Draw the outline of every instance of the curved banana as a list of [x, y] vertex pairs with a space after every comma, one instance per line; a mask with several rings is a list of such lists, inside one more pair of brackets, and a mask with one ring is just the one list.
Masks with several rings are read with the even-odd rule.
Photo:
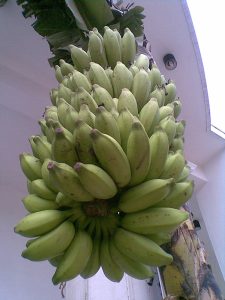
[[121, 111], [117, 119], [118, 126], [120, 131], [121, 142], [121, 146], [126, 153], [127, 149], [127, 143], [130, 131], [134, 121], [134, 117], [131, 113], [126, 107], [125, 109], [121, 110]]
[[55, 199], [56, 204], [60, 207], [79, 207], [81, 204], [78, 202], [74, 201], [74, 199], [68, 198], [70, 197], [64, 195], [63, 193], [59, 192], [56, 197], [56, 201]]
[[178, 150], [181, 150], [183, 153], [184, 149], [184, 138], [182, 137], [175, 137], [172, 141], [172, 143], [170, 145], [170, 151], [175, 152]]
[[138, 109], [136, 100], [134, 96], [129, 89], [125, 88], [123, 88], [121, 93], [118, 99], [117, 109], [119, 113], [125, 108], [127, 108], [131, 113], [133, 115], [138, 117]]
[[95, 275], [98, 271], [100, 267], [100, 247], [101, 241], [98, 239], [93, 239], [93, 246], [92, 250], [91, 255], [85, 268], [84, 269], [80, 274], [82, 278], [86, 279], [91, 277]]
[[90, 75], [92, 80], [92, 84], [97, 84], [104, 88], [108, 91], [111, 96], [113, 96], [113, 88], [111, 83], [110, 80], [106, 74], [104, 69], [99, 65], [93, 62], [91, 62], [90, 65]]
[[179, 150], [174, 153], [173, 152], [169, 153], [166, 161], [164, 167], [163, 171], [160, 176], [160, 178], [174, 178], [175, 180], [178, 179], [185, 165], [185, 159], [184, 159], [182, 151]]
[[78, 118], [78, 113], [73, 107], [73, 106], [66, 102], [64, 99], [60, 98], [57, 103], [57, 110], [59, 121], [63, 126], [64, 127], [72, 133], [73, 133], [75, 126], [74, 127], [75, 120], [79, 119]]
[[189, 178], [190, 172], [190, 167], [187, 165], [185, 165], [181, 173], [177, 179], [176, 182], [182, 182], [186, 180], [187, 180], [188, 176]]
[[186, 211], [182, 211], [177, 209], [165, 207], [152, 207], [139, 212], [127, 214], [122, 218], [121, 222], [121, 226], [127, 230], [137, 233], [142, 234], [153, 234], [161, 232], [169, 232], [175, 229], [183, 222], [187, 219], [189, 215]]
[[89, 50], [91, 58], [91, 62], [92, 61], [99, 64], [100, 65], [104, 68], [106, 68], [108, 64], [104, 47], [101, 39], [94, 31], [90, 31], [89, 34], [88, 50]]
[[159, 122], [159, 125], [167, 134], [169, 142], [169, 144], [170, 146], [175, 136], [176, 132], [176, 127], [175, 118], [173, 116], [169, 116], [165, 118]]
[[172, 262], [173, 258], [170, 254], [167, 253], [158, 245], [144, 236], [134, 233], [128, 231], [120, 228], [116, 232], [113, 238], [113, 240], [117, 248], [125, 255], [136, 261], [137, 261], [146, 265], [157, 266], [161, 266], [169, 264]]
[[121, 194], [119, 202], [119, 206], [120, 210], [126, 213], [136, 212], [144, 209], [154, 205], [159, 202], [167, 196], [171, 190], [173, 183], [173, 178], [169, 179], [153, 179], [142, 183], [136, 186], [129, 189]]
[[186, 124], [187, 123], [183, 120], [176, 122], [176, 132], [175, 137], [182, 137], [184, 134]]
[[142, 108], [140, 112], [140, 117], [139, 115], [140, 120], [144, 127], [149, 137], [150, 136], [151, 136], [156, 125], [158, 124], [159, 120], [159, 109], [158, 102], [156, 98], [151, 98], [151, 100], [146, 103]]
[[77, 91], [77, 96], [71, 99], [71, 104], [78, 112], [80, 109], [81, 105], [85, 104], [88, 105], [89, 109], [92, 113], [95, 113], [98, 106], [91, 94], [88, 93], [84, 88], [80, 87], [79, 87]]
[[67, 281], [72, 279], [79, 275], [85, 268], [91, 255], [93, 245], [91, 237], [84, 231], [78, 231], [75, 235], [70, 245], [65, 252], [59, 264], [56, 269], [56, 271], [52, 279], [54, 285], [57, 285], [58, 283]]
[[56, 80], [60, 83], [63, 81], [64, 77], [62, 74], [61, 69], [57, 64], [55, 67], [55, 74]]
[[86, 91], [90, 93], [92, 88], [92, 87], [86, 76], [80, 72], [75, 70], [72, 74], [71, 77], [71, 83], [73, 87], [73, 91], [76, 91], [79, 87], [83, 87]]
[[172, 240], [171, 239], [172, 234], [168, 232], [159, 232], [157, 233], [144, 235], [148, 238], [160, 246], [164, 244], [168, 243]]
[[135, 62], [134, 61], [134, 65], [138, 67], [139, 69], [143, 69], [142, 68], [146, 71], [148, 70], [149, 66], [149, 58], [144, 54], [140, 54], [137, 58]]
[[107, 26], [104, 27], [103, 43], [106, 54], [107, 59], [109, 66], [111, 66], [113, 68], [115, 67], [117, 62], [120, 61], [121, 61], [122, 56], [120, 44], [117, 37], [117, 34]]
[[65, 221], [57, 227], [49, 232], [36, 239], [22, 252], [22, 257], [34, 261], [39, 261], [49, 259], [57, 256], [62, 253], [67, 249], [71, 242], [73, 238], [75, 233], [75, 229], [73, 224], [69, 221]]
[[72, 214], [72, 211], [70, 210], [61, 211], [57, 210], [46, 210], [42, 211], [36, 212], [30, 214], [26, 216], [22, 219], [20, 221], [15, 227], [14, 229], [15, 233], [17, 233], [26, 237], [35, 237], [46, 233], [53, 229], [59, 225]]
[[22, 199], [24, 206], [27, 210], [27, 211], [31, 213], [45, 210], [58, 209], [58, 204], [53, 201], [48, 200], [41, 198], [34, 194], [30, 194], [28, 195]]
[[127, 157], [122, 148], [117, 141], [110, 136], [102, 133], [96, 129], [91, 130], [91, 135], [93, 146], [94, 151], [103, 169], [105, 169], [112, 178], [116, 184], [120, 187], [126, 186], [129, 182], [131, 177], [131, 173], [129, 163]]
[[31, 188], [33, 193], [42, 198], [48, 200], [55, 200], [56, 196], [56, 193], [49, 188], [45, 183], [43, 179], [36, 179], [31, 182]]
[[133, 81], [133, 77], [131, 72], [122, 62], [118, 61], [117, 61], [116, 65], [113, 71], [112, 79], [114, 94], [114, 96], [118, 98], [119, 97], [121, 93], [123, 88], [127, 88], [129, 90], [131, 89]]
[[136, 99], [139, 111], [141, 110], [144, 105], [148, 102], [150, 93], [151, 91], [151, 83], [148, 77], [148, 73], [143, 69], [141, 69], [134, 77], [133, 79], [132, 92], [134, 96]]
[[111, 111], [114, 107], [115, 109], [115, 104], [112, 97], [108, 91], [103, 87], [99, 85], [95, 84], [93, 86], [93, 97], [96, 102], [98, 106], [103, 106], [109, 111]]
[[33, 138], [33, 142], [34, 142], [36, 146], [36, 150], [38, 154], [38, 156], [41, 162], [42, 162], [47, 158], [51, 158], [51, 144], [46, 140], [43, 137], [39, 136], [34, 136]]
[[133, 64], [137, 50], [136, 41], [134, 35], [129, 29], [130, 28], [126, 28], [124, 31], [124, 34], [122, 38], [122, 62], [128, 67], [129, 67]]
[[158, 102], [159, 107], [162, 107], [164, 105], [165, 99], [165, 92], [164, 88], [160, 87], [157, 86], [150, 94], [150, 98], [156, 98]]
[[69, 46], [71, 54], [71, 58], [75, 67], [78, 71], [83, 72], [84, 70], [88, 70], [90, 66], [90, 59], [87, 53], [81, 48], [79, 48], [73, 45], [71, 45]]
[[20, 154], [19, 159], [20, 157], [20, 165], [24, 174], [28, 179], [32, 181], [33, 180], [42, 178], [41, 169], [42, 164], [41, 163], [39, 159], [32, 155], [24, 152], [25, 153]]
[[176, 95], [176, 87], [173, 81], [169, 81], [169, 83], [165, 85], [165, 104], [167, 104], [171, 102], [175, 99]]
[[151, 91], [153, 91], [154, 90], [156, 86], [160, 86], [161, 84], [161, 74], [156, 64], [152, 64], [151, 69], [148, 73], [148, 76], [151, 83]]
[[174, 117], [176, 118], [180, 115], [182, 107], [182, 104], [179, 98], [174, 101], [172, 103], [174, 107]]
[[62, 59], [60, 59], [59, 62], [61, 72], [63, 76], [69, 75], [68, 74], [73, 72], [74, 71], [74, 67], [70, 64], [66, 62]]
[[139, 121], [135, 121], [132, 126], [128, 139], [127, 144], [127, 158], [128, 158], [131, 170], [131, 179], [129, 183], [130, 186], [133, 186], [143, 182], [147, 175], [149, 170], [150, 164], [150, 148], [149, 139], [147, 134], [143, 126]]
[[160, 121], [169, 116], [174, 116], [174, 107], [170, 105], [165, 105], [159, 108], [159, 121]]

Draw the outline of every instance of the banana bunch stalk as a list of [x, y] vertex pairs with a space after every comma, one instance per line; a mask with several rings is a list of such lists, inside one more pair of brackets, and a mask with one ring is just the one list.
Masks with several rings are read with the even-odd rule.
[[149, 68], [148, 57], [142, 54], [135, 60], [137, 47], [134, 36], [128, 28], [122, 36], [116, 31], [106, 27], [103, 37], [95, 27], [90, 33], [87, 52], [73, 45], [70, 46], [72, 65], [61, 60], [54, 73], [59, 85], [50, 92], [51, 105], [46, 107], [43, 119], [39, 120], [41, 134], [29, 138], [32, 153], [24, 153], [19, 156], [22, 170], [27, 179], [28, 194], [22, 202], [29, 213], [15, 227], [15, 232], [29, 238], [22, 256], [27, 259], [34, 261], [46, 260], [54, 266], [55, 270], [52, 280], [55, 285], [70, 280], [81, 274], [84, 279], [95, 275], [101, 267], [108, 280], [119, 282], [125, 273], [137, 279], [145, 279], [153, 276], [151, 266], [163, 266], [171, 264], [173, 256], [160, 247], [169, 240], [173, 231], [188, 218], [188, 214], [179, 208], [191, 197], [193, 190], [193, 183], [188, 179], [189, 171], [183, 154], [185, 121], [177, 120], [181, 106], [176, 94], [176, 87], [173, 81], [166, 82], [155, 64]]

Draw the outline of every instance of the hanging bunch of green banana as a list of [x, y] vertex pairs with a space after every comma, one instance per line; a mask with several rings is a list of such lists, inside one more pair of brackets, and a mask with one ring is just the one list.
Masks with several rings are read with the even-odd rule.
[[21, 167], [27, 179], [28, 194], [22, 202], [29, 213], [15, 226], [15, 232], [30, 238], [22, 254], [24, 258], [34, 261], [48, 260], [56, 269], [52, 279], [54, 284], [70, 280], [80, 274], [84, 278], [90, 278], [102, 267], [105, 276], [112, 281], [119, 282], [125, 273], [139, 279], [144, 279], [153, 276], [150, 266], [161, 266], [170, 264], [174, 258], [160, 247], [169, 241], [171, 234], [188, 216], [186, 212], [179, 209], [191, 196], [194, 184], [188, 179], [189, 171], [183, 152], [185, 122], [176, 120], [181, 110], [181, 102], [176, 96], [176, 88], [174, 82], [170, 81], [166, 83], [155, 63], [149, 68], [148, 58], [143, 54], [136, 58], [136, 41], [130, 30], [126, 29], [123, 37], [116, 31], [106, 27], [103, 37], [95, 28], [89, 34], [88, 52], [74, 46], [70, 47], [73, 65], [61, 60], [60, 65], [55, 67], [55, 76], [59, 83], [58, 87], [52, 90], [50, 94], [52, 105], [46, 107], [43, 119], [39, 120], [41, 134], [30, 138], [32, 154], [23, 153], [20, 157]]

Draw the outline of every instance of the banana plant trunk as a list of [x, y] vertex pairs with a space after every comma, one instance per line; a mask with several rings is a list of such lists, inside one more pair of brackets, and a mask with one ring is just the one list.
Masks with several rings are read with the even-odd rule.
[[215, 280], [210, 266], [207, 262], [204, 248], [199, 239], [191, 219], [189, 219], [178, 228], [172, 236], [171, 243], [166, 246], [168, 251], [173, 255], [174, 259], [172, 264], [160, 269], [161, 274], [167, 296], [164, 300], [192, 299], [205, 300], [222, 300], [221, 292]]

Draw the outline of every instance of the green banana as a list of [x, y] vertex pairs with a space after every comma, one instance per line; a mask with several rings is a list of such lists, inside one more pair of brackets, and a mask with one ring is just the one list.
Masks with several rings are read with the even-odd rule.
[[94, 84], [93, 87], [93, 97], [96, 102], [98, 106], [103, 106], [109, 111], [111, 111], [114, 107], [115, 109], [115, 104], [112, 97], [108, 91], [104, 88], [96, 84]]
[[187, 180], [188, 176], [189, 178], [190, 172], [190, 167], [187, 165], [185, 165], [181, 173], [177, 179], [176, 182], [182, 182], [186, 180]]
[[31, 188], [32, 192], [41, 198], [48, 200], [55, 200], [56, 196], [56, 193], [49, 188], [45, 183], [43, 179], [36, 179], [31, 182]]
[[149, 137], [150, 136], [151, 136], [156, 125], [158, 124], [159, 120], [159, 109], [158, 102], [156, 98], [151, 98], [142, 108], [140, 112], [140, 120], [144, 127]]
[[65, 253], [63, 253], [59, 255], [49, 259], [50, 260], [48, 260], [51, 265], [55, 267], [57, 267], [61, 261], [64, 254]]
[[172, 141], [172, 143], [170, 145], [170, 151], [175, 152], [178, 150], [181, 150], [183, 153], [184, 149], [184, 138], [182, 137], [175, 137]]
[[122, 62], [118, 61], [113, 71], [112, 79], [114, 94], [114, 96], [118, 98], [119, 97], [121, 93], [123, 88], [127, 88], [129, 90], [131, 89], [133, 81], [133, 77], [131, 72]]
[[99, 65], [93, 62], [91, 62], [90, 65], [90, 69], [89, 71], [92, 82], [92, 84], [97, 84], [104, 88], [108, 91], [111, 96], [113, 96], [113, 88], [111, 83], [110, 80], [106, 74], [104, 69]]
[[44, 119], [40, 119], [38, 122], [39, 126], [40, 124], [41, 132], [44, 134], [42, 135], [46, 135], [47, 125], [46, 124], [46, 120]]
[[34, 194], [30, 194], [28, 195], [22, 199], [24, 206], [27, 210], [27, 211], [31, 213], [45, 210], [58, 209], [58, 204], [53, 201], [48, 200], [41, 198]]
[[108, 64], [104, 47], [101, 39], [94, 31], [90, 31], [89, 34], [88, 50], [89, 50], [91, 58], [91, 62], [92, 61], [99, 64], [100, 65], [105, 69]]
[[149, 139], [147, 134], [143, 126], [139, 121], [135, 121], [132, 126], [128, 139], [127, 144], [127, 157], [129, 161], [131, 172], [131, 179], [129, 183], [130, 186], [133, 186], [143, 182], [147, 175], [149, 170], [150, 164], [150, 148]]
[[80, 203], [75, 201], [72, 199], [66, 196], [60, 192], [59, 192], [56, 197], [56, 200], [55, 201], [59, 207], [79, 207], [80, 205]]
[[175, 183], [169, 195], [164, 199], [155, 205], [157, 207], [161, 207], [180, 208], [192, 195], [194, 187], [194, 181], [184, 181], [186, 182]]
[[104, 27], [103, 43], [106, 54], [107, 59], [109, 66], [111, 66], [113, 68], [115, 67], [117, 62], [122, 60], [122, 56], [120, 44], [117, 37], [117, 34], [107, 26]]
[[[134, 96], [129, 89], [125, 88], [123, 88], [121, 93], [118, 99], [117, 109], [119, 113], [125, 108], [127, 108], [133, 115], [138, 117], [138, 109], [136, 100]], [[115, 99], [114, 97], [113, 99]]]
[[158, 102], [159, 107], [162, 107], [164, 105], [165, 99], [165, 92], [164, 88], [160, 87], [157, 86], [150, 94], [150, 98], [156, 98]]
[[99, 167], [95, 165], [89, 164], [84, 164], [80, 162], [78, 162], [75, 166], [75, 171], [76, 171], [81, 182], [85, 188], [94, 198], [101, 199], [108, 199], [114, 197], [117, 192], [117, 188], [111, 177], [102, 169]]
[[129, 69], [131, 72], [133, 76], [133, 77], [139, 72], [139, 68], [133, 64], [132, 64]]
[[72, 167], [69, 166], [63, 163], [51, 162], [48, 165], [49, 174], [50, 180], [52, 180], [59, 191], [70, 198], [71, 198], [77, 201], [89, 201], [93, 200], [93, 197], [85, 190], [81, 184], [77, 174]]
[[114, 243], [113, 239], [111, 239], [109, 244], [110, 252], [112, 258], [120, 267], [125, 272], [130, 276], [137, 279], [145, 279], [150, 278], [154, 276], [152, 271], [150, 267], [141, 263], [138, 262], [125, 255], [121, 252], [117, 248]]
[[121, 226], [125, 229], [136, 233], [143, 234], [154, 234], [160, 232], [169, 232], [177, 228], [181, 223], [187, 219], [189, 215], [186, 211], [182, 211], [177, 209], [165, 207], [152, 207], [139, 212], [127, 214], [122, 218], [121, 222]]
[[152, 135], [149, 140], [150, 146], [150, 158], [151, 162], [148, 175], [147, 174], [147, 179], [150, 179], [159, 178], [163, 170], [167, 157], [169, 149], [169, 142], [168, 137], [165, 131], [159, 127], [158, 127]]
[[23, 152], [25, 153], [20, 154], [19, 159], [20, 157], [20, 165], [23, 172], [26, 177], [31, 181], [37, 179], [42, 178], [41, 169], [42, 164], [41, 163], [39, 159], [35, 157], [30, 154]]
[[76, 91], [78, 87], [83, 87], [86, 91], [90, 93], [92, 88], [92, 87], [86, 76], [80, 72], [75, 70], [72, 74], [71, 77], [71, 83], [73, 87], [73, 90]]
[[[79, 111], [82, 104], [84, 104], [88, 105], [89, 108], [92, 113], [95, 113], [98, 106], [94, 99], [84, 88], [80, 87], [79, 87], [77, 91], [77, 95], [76, 99], [75, 97], [71, 99], [71, 105], [75, 108], [76, 106], [76, 110]], [[76, 104], [74, 103], [76, 100]]]
[[94, 127], [95, 121], [95, 116], [90, 110], [88, 105], [87, 104], [83, 104], [80, 106], [80, 110], [78, 115], [79, 119], [80, 119], [87, 123], [89, 126]]
[[71, 54], [71, 58], [75, 67], [78, 71], [83, 72], [84, 70], [88, 70], [90, 66], [90, 59], [86, 52], [81, 48], [79, 48], [73, 45], [70, 45], [69, 47]]
[[180, 98], [177, 99], [171, 103], [174, 107], [174, 117], [176, 118], [180, 115], [182, 107], [182, 104], [180, 100], [178, 99]]
[[130, 28], [126, 28], [124, 31], [124, 34], [122, 38], [122, 62], [128, 67], [129, 67], [133, 64], [137, 50], [136, 42], [135, 39], [134, 34], [128, 29]]
[[174, 107], [170, 105], [165, 105], [159, 108], [159, 121], [160, 121], [169, 116], [174, 116]]
[[156, 86], [160, 86], [161, 84], [161, 74], [156, 64], [152, 64], [151, 69], [148, 73], [148, 76], [151, 83], [151, 91], [153, 91], [154, 90]]
[[59, 61], [61, 73], [63, 76], [69, 75], [68, 74], [73, 72], [74, 71], [74, 67], [70, 64], [66, 62], [62, 59], [59, 60]]
[[144, 54], [140, 54], [137, 58], [137, 59], [134, 64], [136, 66], [140, 69], [145, 69], [143, 70], [147, 71], [149, 67], [149, 58]]
[[84, 231], [78, 231], [75, 235], [73, 240], [70, 245], [65, 252], [65, 253], [56, 269], [56, 271], [52, 279], [54, 285], [57, 285], [58, 283], [67, 281], [72, 279], [79, 275], [85, 268], [91, 255], [93, 245], [91, 237]]
[[126, 153], [127, 150], [127, 143], [129, 135], [132, 125], [134, 121], [134, 117], [131, 113], [126, 107], [125, 109], [121, 110], [121, 111], [117, 119], [118, 126], [120, 131], [121, 142], [121, 146]]
[[62, 74], [61, 69], [57, 64], [55, 67], [55, 75], [56, 79], [60, 84], [62, 82], [64, 78]]
[[169, 264], [172, 262], [173, 258], [170, 254], [167, 253], [155, 243], [147, 238], [138, 234], [130, 232], [126, 230], [119, 228], [116, 232], [113, 238], [116, 247], [125, 255], [129, 257], [134, 260], [147, 265], [156, 266], [161, 266]]
[[15, 233], [17, 233], [26, 237], [34, 237], [45, 234], [55, 228], [59, 225], [72, 214], [71, 210], [64, 211], [54, 210], [45, 210], [43, 211], [35, 212], [30, 214], [26, 216], [22, 219], [20, 221], [15, 227], [14, 229]]
[[122, 148], [117, 141], [110, 136], [102, 133], [98, 129], [93, 129], [90, 134], [92, 139], [93, 147], [95, 153], [103, 169], [105, 169], [112, 178], [116, 184], [120, 187], [126, 186], [129, 182], [131, 177], [131, 173], [129, 163], [127, 157]]
[[45, 159], [45, 160], [42, 165], [41, 170], [42, 177], [44, 181], [44, 182], [46, 185], [48, 187], [53, 191], [57, 193], [58, 193], [57, 187], [56, 189], [53, 182], [52, 183], [49, 177], [49, 171], [47, 167], [49, 163], [52, 160], [48, 159]]
[[172, 240], [171, 239], [172, 234], [168, 232], [159, 232], [157, 233], [144, 235], [148, 238], [160, 246], [164, 244], [168, 243]]
[[185, 160], [183, 156], [182, 151], [179, 150], [174, 153], [172, 152], [169, 153], [166, 161], [164, 167], [163, 171], [160, 176], [160, 178], [174, 178], [175, 180], [178, 179], [185, 165]]
[[55, 136], [52, 143], [52, 159], [58, 162], [65, 163], [69, 165], [69, 166], [73, 166], [78, 160], [78, 157], [75, 149], [75, 145], [72, 139], [65, 132], [62, 128], [56, 128], [55, 131]]
[[173, 81], [169, 81], [169, 83], [165, 85], [165, 104], [167, 104], [171, 102], [175, 99], [176, 95], [176, 87]]
[[[61, 83], [60, 85], [59, 83], [58, 94], [58, 99], [61, 98], [62, 98], [69, 103], [71, 103], [71, 98], [73, 91], [72, 93], [71, 89], [68, 88]], [[56, 104], [57, 106], [57, 101]]]
[[151, 89], [151, 83], [148, 77], [148, 76], [147, 72], [143, 69], [141, 69], [134, 77], [133, 79], [132, 92], [134, 96], [136, 99], [139, 111], [141, 110], [144, 105], [148, 102]]
[[176, 122], [176, 132], [175, 137], [182, 137], [184, 134], [186, 124], [187, 123], [183, 120]]
[[56, 88], [50, 90], [50, 95], [49, 93], [50, 99], [51, 101], [53, 106], [55, 106], [57, 101], [58, 93], [58, 89], [54, 89]]
[[96, 110], [96, 114], [94, 126], [92, 127], [94, 127], [103, 133], [107, 134], [114, 138], [120, 145], [121, 141], [119, 128], [117, 122], [111, 113], [106, 110], [104, 106], [99, 106]]
[[60, 98], [57, 103], [57, 110], [59, 121], [66, 129], [73, 133], [75, 127], [74, 124], [76, 119], [78, 119], [78, 113], [73, 107], [73, 106], [66, 102], [64, 99]]
[[49, 259], [57, 256], [62, 253], [67, 249], [71, 242], [73, 238], [75, 233], [75, 229], [73, 224], [69, 221], [65, 221], [57, 227], [49, 232], [36, 239], [22, 252], [22, 257], [34, 261], [39, 261]]
[[91, 277], [95, 275], [98, 271], [100, 267], [100, 247], [101, 241], [98, 239], [93, 239], [93, 246], [92, 250], [91, 255], [85, 268], [84, 269], [80, 274], [82, 278], [86, 279]]
[[32, 150], [33, 155], [37, 158], [39, 158], [39, 153], [38, 155], [36, 144], [34, 142], [34, 137], [36, 136], [33, 135], [28, 139]]
[[38, 154], [38, 156], [41, 162], [42, 162], [47, 158], [51, 158], [51, 144], [46, 140], [40, 136], [34, 136], [33, 138], [33, 142], [34, 142], [36, 146], [36, 150]]
[[159, 122], [159, 125], [167, 134], [169, 142], [169, 144], [170, 146], [175, 136], [176, 132], [176, 127], [175, 118], [173, 116], [169, 116], [165, 118]]
[[122, 269], [119, 266], [116, 261], [114, 261], [110, 253], [110, 246], [109, 241], [108, 239], [104, 239], [101, 241], [100, 252], [100, 260], [102, 269], [106, 277], [110, 280], [114, 282], [119, 282], [122, 280], [124, 273]]
[[121, 194], [119, 202], [119, 206], [120, 210], [126, 213], [136, 212], [144, 209], [154, 205], [164, 199], [168, 195], [171, 190], [174, 181], [171, 177], [171, 179], [153, 179], [142, 183], [136, 186], [129, 189]]

